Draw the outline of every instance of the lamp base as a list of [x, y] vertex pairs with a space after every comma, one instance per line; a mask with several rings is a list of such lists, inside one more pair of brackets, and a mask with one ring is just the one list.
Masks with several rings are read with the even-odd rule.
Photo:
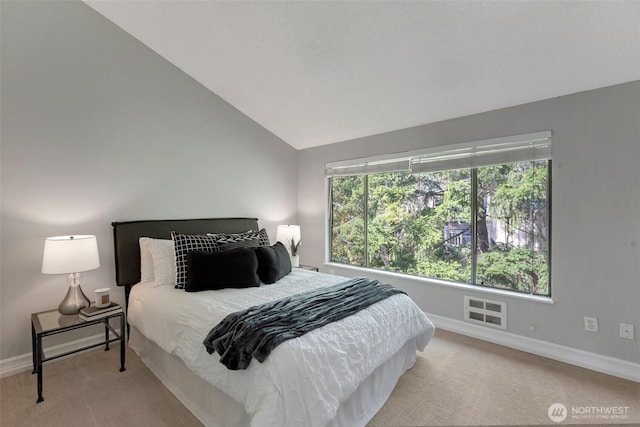
[[69, 287], [66, 295], [59, 305], [58, 310], [61, 314], [65, 315], [69, 315], [78, 314], [81, 308], [90, 307], [90, 301], [83, 292], [80, 285], [73, 286], [73, 285]]

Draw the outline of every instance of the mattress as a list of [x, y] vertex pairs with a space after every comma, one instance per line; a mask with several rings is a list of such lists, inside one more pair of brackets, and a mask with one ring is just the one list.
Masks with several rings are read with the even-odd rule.
[[[370, 396], [371, 408], [359, 408], [359, 424], [370, 419], [384, 402], [398, 378], [415, 360], [415, 351], [424, 349], [434, 332], [434, 326], [412, 300], [404, 294], [394, 295], [340, 321], [329, 324], [278, 346], [262, 364], [253, 360], [247, 370], [231, 371], [219, 363], [217, 354], [208, 355], [202, 342], [209, 331], [230, 313], [305, 291], [343, 282], [347, 278], [295, 268], [291, 273], [274, 284], [247, 289], [228, 289], [190, 293], [174, 289], [170, 286], [157, 286], [152, 282], [138, 284], [131, 289], [128, 316], [129, 324], [147, 340], [167, 354], [180, 360], [189, 371], [229, 397], [244, 409], [251, 426], [316, 426], [339, 425], [344, 406], [354, 395]], [[395, 363], [395, 371], [389, 375], [378, 375], [385, 384], [381, 388], [382, 399], [375, 399], [375, 386], [360, 388], [386, 365]], [[407, 361], [406, 353], [414, 355]]]

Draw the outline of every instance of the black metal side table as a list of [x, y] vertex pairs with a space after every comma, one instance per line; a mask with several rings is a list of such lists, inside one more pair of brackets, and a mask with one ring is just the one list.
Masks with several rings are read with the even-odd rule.
[[[62, 315], [57, 309], [31, 314], [32, 344], [33, 368], [32, 373], [37, 373], [37, 388], [38, 394], [37, 403], [44, 401], [42, 394], [42, 381], [43, 363], [85, 350], [103, 345], [105, 345], [105, 351], [109, 351], [109, 344], [116, 341], [120, 341], [120, 372], [125, 371], [125, 313], [122, 311], [102, 317], [98, 319], [86, 320], [80, 319], [78, 315]], [[104, 341], [61, 354], [47, 358], [43, 351], [42, 338], [93, 325], [99, 324], [104, 323], [105, 333]], [[110, 318], [119, 318], [120, 322], [120, 334], [108, 323]], [[110, 339], [110, 332], [116, 337]]]

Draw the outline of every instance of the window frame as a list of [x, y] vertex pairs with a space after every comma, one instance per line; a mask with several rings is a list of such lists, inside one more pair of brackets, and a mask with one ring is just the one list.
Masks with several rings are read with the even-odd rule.
[[[477, 290], [486, 290], [514, 296], [518, 295], [536, 300], [551, 301], [552, 293], [552, 159], [551, 152], [552, 134], [550, 130], [534, 133], [430, 148], [422, 150], [328, 163], [325, 166], [327, 212], [326, 219], [327, 226], [325, 260], [326, 264], [358, 269], [368, 269], [387, 274], [405, 276], [434, 283], [445, 284]], [[458, 162], [462, 159], [469, 159], [471, 172], [471, 228], [472, 242], [471, 283], [440, 279], [403, 272], [396, 272], [370, 267], [368, 244], [368, 219], [369, 211], [368, 176], [376, 173], [399, 172], [398, 165], [407, 162], [410, 167], [418, 159], [422, 157], [439, 159], [451, 153], [459, 153], [466, 152], [466, 156], [456, 156], [454, 161]], [[532, 288], [530, 292], [477, 283], [477, 234], [478, 194], [477, 169], [484, 166], [539, 160], [546, 160], [547, 177], [546, 194], [548, 204], [546, 225], [548, 232], [547, 262], [548, 276], [548, 295], [536, 294]], [[364, 265], [360, 266], [333, 260], [333, 177], [353, 175], [363, 175], [364, 231]], [[479, 162], [474, 166], [478, 151], [503, 144], [512, 146], [529, 141], [540, 144], [533, 147], [531, 155], [510, 160], [497, 162], [493, 160], [487, 163]], [[349, 173], [330, 173], [341, 168], [349, 169]], [[386, 164], [391, 165], [396, 170], [384, 170]], [[441, 169], [442, 170], [452, 170], [464, 168], [464, 166]]]

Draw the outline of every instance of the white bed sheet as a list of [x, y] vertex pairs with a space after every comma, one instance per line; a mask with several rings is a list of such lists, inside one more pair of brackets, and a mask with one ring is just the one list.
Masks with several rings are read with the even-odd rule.
[[[144, 363], [181, 402], [207, 427], [246, 427], [251, 425], [251, 420], [242, 405], [217, 388], [213, 386], [187, 368], [183, 361], [176, 356], [168, 354], [154, 343], [144, 337], [135, 327], [131, 327], [128, 345], [141, 357]], [[391, 394], [401, 375], [416, 362], [416, 340], [410, 340], [391, 358], [377, 368], [339, 408], [335, 418], [326, 427], [365, 427], [368, 423], [383, 406]]]
[[240, 403], [250, 417], [252, 426], [326, 426], [334, 419], [340, 406], [376, 368], [389, 359], [410, 340], [415, 340], [417, 349], [422, 350], [434, 333], [434, 326], [411, 299], [403, 294], [387, 298], [352, 316], [310, 332], [299, 338], [287, 341], [275, 348], [264, 364], [253, 360], [247, 370], [231, 371], [219, 362], [217, 354], [208, 355], [202, 342], [209, 331], [228, 314], [249, 307], [319, 287], [340, 283], [347, 278], [296, 269], [275, 284], [247, 289], [229, 289], [191, 293], [143, 282], [133, 287], [130, 295], [128, 317], [129, 323], [163, 350], [181, 359], [190, 370]]

